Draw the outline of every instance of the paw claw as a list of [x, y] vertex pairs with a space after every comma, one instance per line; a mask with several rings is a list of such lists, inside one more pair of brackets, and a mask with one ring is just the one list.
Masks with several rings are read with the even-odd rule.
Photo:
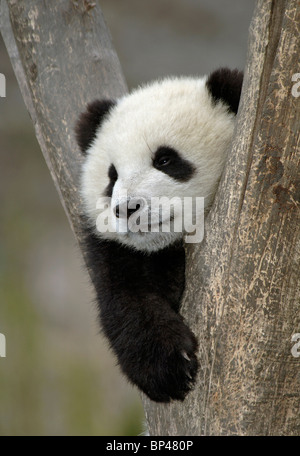
[[191, 361], [190, 357], [188, 355], [185, 351], [182, 351], [182, 355], [187, 361]]
[[198, 363], [196, 354], [198, 345], [195, 336], [179, 317], [174, 321], [164, 330], [163, 335], [155, 340], [151, 340], [151, 344], [144, 344], [144, 356], [140, 357], [140, 363], [138, 368], [131, 377], [132, 382], [139, 386], [142, 391], [147, 394], [150, 399], [154, 401], [167, 403], [173, 400], [178, 400], [183, 401], [188, 393], [192, 390], [195, 384], [198, 367]]

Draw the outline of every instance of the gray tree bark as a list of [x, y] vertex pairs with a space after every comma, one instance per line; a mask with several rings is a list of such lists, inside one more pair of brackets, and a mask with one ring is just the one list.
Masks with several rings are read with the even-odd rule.
[[[300, 8], [298, 0], [258, 0], [250, 29], [248, 60], [239, 116], [231, 153], [211, 212], [206, 222], [206, 234], [202, 245], [187, 245], [187, 284], [182, 313], [199, 339], [200, 372], [196, 388], [183, 402], [160, 406], [143, 397], [150, 435], [300, 435], [300, 359], [292, 356], [292, 335], [300, 331], [300, 164], [299, 155], [300, 99], [292, 94], [293, 74], [299, 72], [300, 36]], [[73, 128], [75, 120], [87, 102], [97, 97], [107, 96], [115, 98], [127, 91], [119, 63], [97, 4], [88, 0], [51, 2], [6, 0], [0, 0], [1, 28], [26, 104], [34, 123], [38, 139], [74, 231], [80, 243], [78, 174], [82, 160], [74, 141]], [[92, 277], [98, 271], [90, 271]]]
[[25, 103], [34, 125], [37, 138], [69, 220], [77, 238], [80, 243], [80, 222], [79, 218], [81, 203], [78, 188], [78, 177], [82, 162], [82, 157], [75, 140], [74, 126], [80, 112], [84, 111], [87, 103], [99, 97], [117, 98], [124, 94], [127, 90], [121, 67], [100, 9], [92, 0], [62, 0], [50, 2], [35, 0], [0, 0], [0, 27]]

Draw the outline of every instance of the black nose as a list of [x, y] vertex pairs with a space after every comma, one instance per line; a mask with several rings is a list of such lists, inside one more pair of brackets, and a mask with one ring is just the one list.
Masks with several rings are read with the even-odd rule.
[[115, 206], [114, 209], [115, 216], [118, 218], [126, 218], [128, 219], [131, 215], [137, 211], [142, 207], [142, 203], [140, 200], [136, 199], [133, 198]]

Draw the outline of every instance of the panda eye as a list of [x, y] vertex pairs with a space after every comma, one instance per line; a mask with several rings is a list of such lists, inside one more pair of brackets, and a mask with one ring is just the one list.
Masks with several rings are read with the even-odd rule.
[[108, 170], [108, 173], [109, 183], [105, 190], [104, 191], [104, 195], [108, 197], [112, 197], [113, 189], [116, 182], [118, 178], [118, 174], [116, 169], [114, 165], [112, 164], [111, 164]]
[[170, 157], [166, 156], [162, 156], [164, 157], [160, 157], [157, 161], [157, 165], [161, 167], [169, 165], [171, 162], [172, 161]]
[[156, 151], [153, 160], [153, 166], [159, 171], [167, 175], [180, 182], [186, 182], [191, 179], [196, 171], [196, 169], [193, 164], [181, 156], [176, 150], [171, 147], [167, 146], [160, 146]]

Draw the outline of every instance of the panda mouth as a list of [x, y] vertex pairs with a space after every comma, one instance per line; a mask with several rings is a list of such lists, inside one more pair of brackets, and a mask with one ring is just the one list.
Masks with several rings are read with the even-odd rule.
[[[159, 234], [164, 233], [161, 229], [164, 225], [169, 228], [170, 232], [174, 231], [172, 229], [172, 224], [174, 220], [174, 215], [171, 215], [171, 216], [163, 220], [159, 220], [158, 223], [150, 223], [143, 225], [139, 225], [139, 229], [134, 231], [130, 230], [130, 226], [128, 232], [132, 235], [137, 234], [141, 235], [145, 235], [149, 233], [155, 233]], [[156, 230], [158, 229], [159, 231]]]

